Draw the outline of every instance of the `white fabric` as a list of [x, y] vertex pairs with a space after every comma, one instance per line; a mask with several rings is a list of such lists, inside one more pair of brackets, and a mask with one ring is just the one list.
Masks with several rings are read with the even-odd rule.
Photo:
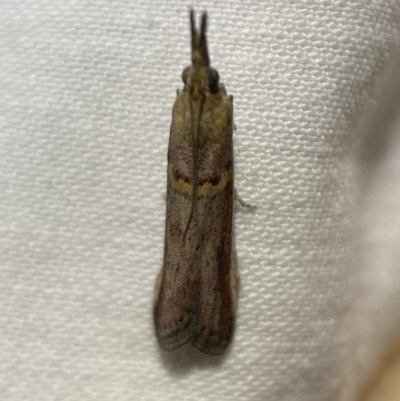
[[189, 63], [188, 7], [185, 1], [110, 1], [2, 0], [0, 18], [0, 377], [2, 400], [164, 400], [250, 400], [311, 401], [334, 400], [343, 388], [341, 368], [346, 285], [349, 279], [351, 174], [349, 132], [374, 82], [392, 55], [400, 19], [400, 3], [388, 0], [366, 1], [215, 1], [193, 2], [198, 16], [203, 8], [209, 12], [209, 40], [211, 59], [235, 104], [236, 186], [243, 199], [258, 206], [257, 212], [236, 212], [236, 240], [241, 278], [241, 289], [236, 333], [229, 353], [222, 358], [203, 357], [189, 348], [168, 356], [159, 351], [153, 332], [151, 305], [154, 280], [162, 262], [166, 174], [166, 156], [171, 110], [182, 69]]
[[[365, 105], [364, 110], [355, 130], [354, 152], [355, 170], [355, 195], [353, 199], [353, 245], [350, 260], [350, 307], [347, 322], [342, 330], [347, 336], [345, 343], [348, 352], [345, 361], [346, 386], [343, 400], [353, 400], [354, 394], [361, 391], [364, 395], [356, 400], [365, 400], [366, 394], [372, 391], [386, 373], [390, 377], [388, 368], [394, 363], [400, 338], [400, 256], [399, 252], [400, 236], [400, 157], [400, 51], [386, 70], [370, 99]], [[392, 396], [387, 383], [383, 392], [388, 399], [398, 400], [398, 396]], [[399, 387], [398, 379], [392, 380]], [[381, 400], [370, 395], [371, 399]]]

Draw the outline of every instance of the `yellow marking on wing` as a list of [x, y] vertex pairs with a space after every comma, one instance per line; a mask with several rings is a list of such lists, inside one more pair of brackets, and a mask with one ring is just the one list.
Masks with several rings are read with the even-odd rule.
[[[221, 176], [221, 178], [217, 185], [213, 185], [212, 183], [208, 182], [198, 186], [198, 190], [197, 193], [198, 197], [213, 197], [225, 189], [228, 183], [232, 181], [232, 170], [224, 172]], [[168, 180], [175, 192], [179, 193], [179, 194], [188, 196], [192, 196], [192, 184], [186, 182], [181, 179], [175, 180], [173, 174], [173, 169], [170, 163], [167, 170]]]
[[182, 91], [177, 94], [177, 97], [173, 107], [173, 112], [172, 127], [174, 135], [176, 135], [177, 140], [181, 142], [184, 140], [185, 128], [186, 113], [185, 106], [186, 99], [185, 98], [185, 92]]

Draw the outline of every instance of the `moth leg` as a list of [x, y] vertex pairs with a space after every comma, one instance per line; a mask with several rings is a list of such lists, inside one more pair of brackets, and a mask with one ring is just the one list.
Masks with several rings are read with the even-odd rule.
[[253, 209], [256, 209], [257, 207], [258, 206], [252, 205], [246, 202], [241, 198], [236, 189], [234, 189], [234, 200], [240, 203], [242, 207]]

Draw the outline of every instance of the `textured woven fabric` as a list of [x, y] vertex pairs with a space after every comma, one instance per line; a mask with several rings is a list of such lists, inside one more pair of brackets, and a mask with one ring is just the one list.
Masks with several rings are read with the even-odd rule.
[[400, 266], [399, 262], [400, 224], [400, 80], [400, 48], [383, 76], [378, 79], [378, 84], [365, 106], [362, 114], [356, 126], [353, 157], [355, 168], [355, 189], [353, 200], [353, 222], [352, 249], [349, 265], [351, 269], [349, 311], [347, 322], [342, 329], [347, 337], [344, 344], [348, 351], [344, 359], [346, 383], [343, 400], [354, 400], [354, 394], [361, 393], [357, 400], [362, 401], [368, 399], [380, 400], [376, 394], [373, 398], [370, 393], [378, 390], [380, 383], [387, 400], [397, 400], [400, 395], [394, 396], [392, 388], [399, 387], [399, 378], [390, 370], [399, 358], [400, 330]]
[[171, 110], [182, 69], [189, 63], [188, 9], [186, 1], [110, 1], [2, 0], [0, 19], [0, 389], [2, 400], [126, 400], [161, 401], [249, 400], [311, 401], [334, 400], [341, 390], [341, 329], [343, 325], [350, 229], [351, 170], [347, 161], [350, 155], [349, 132], [377, 77], [385, 67], [392, 53], [400, 19], [400, 3], [391, 0], [363, 1], [207, 1], [192, 5], [199, 11], [207, 9], [210, 21], [208, 33], [211, 59], [235, 102], [236, 187], [243, 198], [259, 207], [254, 213], [238, 208], [236, 215], [236, 241], [241, 279], [241, 288], [236, 332], [230, 352], [222, 358], [203, 357], [189, 348], [168, 356], [159, 351], [153, 332], [151, 305], [154, 280], [162, 261], [165, 206], [166, 156]]

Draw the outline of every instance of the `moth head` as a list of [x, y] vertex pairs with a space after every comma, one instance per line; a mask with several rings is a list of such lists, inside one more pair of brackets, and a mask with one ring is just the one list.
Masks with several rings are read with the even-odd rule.
[[[219, 90], [219, 74], [217, 70], [211, 67], [207, 67], [207, 77], [205, 82], [204, 83], [209, 92], [213, 93], [217, 93]], [[189, 84], [189, 86], [193, 84], [191, 76], [192, 68], [192, 66], [188, 66], [183, 70], [182, 75], [182, 80], [186, 88]]]
[[218, 71], [210, 66], [210, 60], [208, 50], [206, 34], [207, 22], [207, 14], [203, 13], [201, 18], [200, 31], [196, 29], [194, 11], [191, 9], [190, 14], [191, 40], [191, 53], [192, 65], [185, 68], [182, 73], [182, 79], [186, 88], [188, 88], [191, 93], [196, 96], [197, 94], [204, 95], [206, 90], [212, 93], [217, 93], [219, 89], [219, 76]]

